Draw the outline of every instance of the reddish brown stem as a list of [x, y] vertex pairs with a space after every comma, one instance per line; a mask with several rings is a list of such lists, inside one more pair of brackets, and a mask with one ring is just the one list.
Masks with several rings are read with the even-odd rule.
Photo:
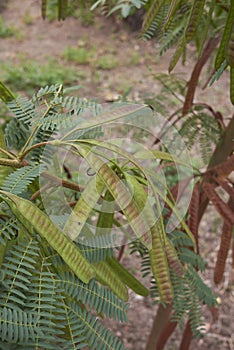
[[33, 145], [29, 148], [25, 150], [22, 154], [20, 154], [18, 158], [21, 160], [23, 160], [30, 151], [31, 153], [31, 151], [40, 147], [43, 147], [47, 145], [48, 143], [46, 140], [45, 142], [41, 142]]
[[177, 325], [177, 322], [173, 322], [169, 319], [167, 323], [165, 324], [164, 328], [163, 328], [157, 343], [156, 350], [163, 350], [164, 347], [166, 343], [174, 331]]
[[120, 262], [124, 253], [125, 247], [127, 246], [124, 245], [123, 244], [120, 248], [118, 255], [117, 261], [118, 260]]
[[224, 274], [226, 263], [227, 258], [231, 243], [232, 237], [232, 228], [230, 224], [226, 221], [225, 223], [224, 221], [223, 227], [219, 249], [216, 262], [214, 274], [214, 280], [215, 284], [217, 284], [221, 283]]
[[200, 196], [200, 192], [199, 183], [197, 183], [194, 188], [193, 191], [191, 200], [189, 208], [189, 212], [190, 216], [188, 223], [188, 225], [195, 239], [197, 251], [198, 254], [199, 252], [199, 244], [198, 229], [199, 221], [198, 223], [199, 215], [198, 217], [199, 213]]
[[165, 329], [166, 326], [170, 320], [171, 315], [172, 307], [171, 305], [166, 305], [168, 306], [164, 307], [161, 305], [159, 305], [157, 312], [151, 331], [146, 347], [146, 350], [157, 350], [157, 343], [161, 336], [161, 334]]
[[67, 180], [65, 180], [54, 175], [48, 173], [48, 172], [45, 172], [41, 173], [41, 176], [48, 180], [51, 183], [55, 186], [60, 186], [71, 189], [75, 191], [80, 192], [84, 189], [83, 187], [71, 181]]
[[230, 285], [233, 286], [234, 284], [234, 240], [233, 238], [232, 245], [232, 268], [230, 280]]
[[[212, 156], [208, 166], [207, 169], [208, 170], [226, 161], [229, 156], [233, 151], [234, 147], [234, 141], [233, 137], [234, 133], [234, 116], [233, 116], [225, 130], [224, 134], [221, 141], [217, 146]], [[206, 210], [207, 206], [209, 203], [209, 199], [206, 197], [202, 202], [201, 200], [199, 211], [199, 222], [200, 222]], [[209, 170], [206, 177], [205, 175], [201, 184], [201, 196], [204, 198], [203, 186], [205, 182], [209, 182], [210, 177]]]
[[187, 321], [186, 327], [185, 327], [182, 339], [179, 350], [188, 350], [190, 346], [192, 339], [193, 335], [192, 330], [190, 325], [190, 321]]
[[71, 189], [75, 191], [80, 192], [83, 190], [83, 187], [75, 183], [68, 180], [65, 180], [56, 176], [53, 175], [46, 172], [42, 172], [44, 173], [41, 173], [41, 176], [48, 180], [48, 183], [46, 184], [37, 191], [31, 196], [31, 200], [34, 200], [38, 198], [39, 196], [50, 188], [57, 186], [60, 186]]
[[195, 65], [190, 78], [184, 104], [183, 106], [182, 115], [183, 115], [187, 114], [191, 107], [193, 103], [194, 98], [196, 89], [197, 87], [199, 78], [202, 70], [204, 66], [208, 60], [213, 51], [217, 45], [220, 39], [219, 37], [215, 38], [210, 38], [205, 46], [201, 56]]

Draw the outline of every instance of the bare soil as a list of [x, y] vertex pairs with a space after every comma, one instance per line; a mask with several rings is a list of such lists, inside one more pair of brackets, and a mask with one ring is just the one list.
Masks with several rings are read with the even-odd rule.
[[[97, 16], [93, 24], [87, 27], [81, 24], [81, 19], [67, 18], [64, 22], [41, 20], [40, 1], [30, 0], [9, 0], [5, 8], [0, 4], [0, 11], [7, 24], [15, 26], [20, 33], [20, 37], [0, 38], [0, 62], [13, 62], [17, 65], [23, 57], [43, 63], [47, 62], [52, 57], [62, 64], [69, 64], [64, 60], [63, 53], [66, 47], [84, 47], [88, 50], [95, 46], [95, 54], [86, 65], [75, 64], [77, 71], [77, 80], [73, 84], [80, 84], [84, 87], [78, 91], [82, 97], [97, 98], [101, 101], [111, 101], [124, 94], [131, 88], [128, 98], [136, 101], [148, 94], [157, 93], [159, 88], [157, 82], [154, 78], [152, 72], [167, 72], [168, 64], [171, 54], [170, 50], [162, 59], [158, 59], [157, 52], [157, 42], [153, 40], [148, 42], [139, 39], [136, 33], [131, 32], [126, 24], [117, 23], [112, 20]], [[234, 350], [234, 327], [233, 323], [234, 311], [234, 292], [229, 285], [231, 273], [230, 256], [227, 269], [223, 283], [218, 287], [214, 287], [219, 296], [220, 303], [218, 320], [214, 323], [210, 312], [205, 311], [205, 320], [207, 328], [207, 332], [203, 339], [193, 341], [191, 349]], [[143, 350], [156, 312], [156, 308], [149, 298], [142, 298], [130, 292], [130, 305], [128, 313], [129, 323], [120, 325], [117, 323], [108, 321], [108, 325], [121, 337], [129, 350]], [[216, 216], [211, 206], [200, 227], [201, 245], [201, 253], [207, 261], [207, 270], [204, 275], [204, 279], [209, 285], [213, 285], [212, 275], [219, 244], [219, 236], [221, 228], [221, 219]], [[228, 91], [229, 87], [228, 74], [225, 73], [221, 80], [211, 88], [204, 91], [200, 88], [196, 98], [203, 102], [207, 102], [228, 117], [232, 111], [228, 98]], [[117, 62], [111, 69], [96, 68], [92, 61], [102, 57], [104, 55], [113, 55]], [[127, 255], [122, 261], [136, 276], [140, 276], [140, 263], [138, 257], [131, 259]], [[191, 56], [185, 66], [178, 66], [175, 71], [187, 79], [191, 71], [193, 51], [191, 47]], [[166, 348], [168, 350], [174, 350], [179, 349], [180, 331], [173, 335]], [[204, 76], [201, 88], [208, 77]]]

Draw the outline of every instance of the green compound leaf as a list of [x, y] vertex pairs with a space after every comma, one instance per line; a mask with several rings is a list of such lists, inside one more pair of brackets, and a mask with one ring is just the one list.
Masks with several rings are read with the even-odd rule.
[[12, 193], [18, 195], [22, 193], [28, 186], [28, 185], [34, 181], [34, 179], [38, 177], [40, 172], [41, 166], [37, 165], [35, 166], [26, 166], [22, 168], [16, 170], [7, 177], [3, 183], [1, 188], [3, 191]]
[[38, 318], [35, 314], [14, 309], [14, 310], [5, 307], [0, 309], [0, 337], [1, 341], [10, 343], [14, 343], [16, 344], [23, 341], [24, 343], [35, 341], [37, 334], [42, 334], [38, 322]]

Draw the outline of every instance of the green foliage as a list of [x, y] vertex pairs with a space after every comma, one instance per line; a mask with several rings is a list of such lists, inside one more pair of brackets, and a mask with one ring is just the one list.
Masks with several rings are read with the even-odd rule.
[[94, 15], [89, 9], [93, 2], [92, 0], [85, 1], [69, 0], [60, 1], [54, 0], [43, 0], [42, 3], [42, 14], [44, 19], [47, 18], [51, 21], [56, 19], [63, 20], [67, 17], [72, 17], [81, 19], [83, 25], [92, 25], [94, 21]]
[[1, 15], [0, 18], [0, 38], [6, 38], [11, 37], [17, 34], [15, 33], [17, 32], [15, 28], [13, 27], [7, 26], [3, 18], [2, 17]]
[[1, 245], [6, 246], [6, 240], [12, 240], [16, 238], [16, 234], [18, 226], [17, 220], [13, 217], [12, 218], [11, 213], [8, 212], [7, 215], [8, 220], [5, 220], [5, 217], [1, 218], [0, 223], [0, 241]]
[[80, 72], [80, 74], [75, 67], [66, 67], [54, 60], [50, 60], [47, 64], [37, 64], [39, 63], [34, 61], [28, 60], [24, 60], [18, 65], [11, 63], [6, 63], [2, 65], [3, 73], [3, 77], [4, 83], [8, 84], [8, 86], [22, 91], [22, 90], [26, 91], [31, 94], [38, 86], [42, 86], [49, 85], [57, 83], [63, 83], [69, 86], [70, 85], [75, 82], [81, 77], [85, 78], [84, 77], [84, 73]]
[[[48, 233], [49, 241], [57, 229], [53, 229], [46, 216], [34, 205], [22, 198], [11, 196], [10, 192], [22, 196], [31, 194], [36, 185], [35, 181], [43, 169], [37, 165], [38, 157], [36, 162], [32, 151], [28, 160], [31, 164], [14, 171], [3, 181], [2, 188], [9, 199], [4, 198], [10, 208], [10, 212], [2, 202], [1, 207], [1, 234], [0, 238], [2, 261], [0, 288], [1, 308], [1, 341], [9, 345], [24, 349], [29, 347], [37, 349], [77, 348], [77, 344], [81, 343], [93, 350], [98, 347], [109, 349], [113, 347], [123, 349], [123, 344], [99, 323], [95, 314], [99, 314], [126, 322], [127, 318], [126, 314], [127, 304], [121, 300], [107, 287], [98, 285], [94, 280], [85, 283], [81, 282], [82, 277], [78, 271], [79, 279], [73, 274], [74, 264], [76, 259], [73, 254], [69, 242], [66, 237], [62, 234], [54, 240], [55, 245], [46, 243], [44, 233]], [[24, 98], [14, 99], [7, 105], [15, 115], [14, 120], [23, 124], [24, 135], [22, 144], [18, 144], [18, 149], [23, 149], [34, 128], [33, 143], [44, 138], [42, 127], [55, 129], [58, 125], [45, 120], [41, 126], [35, 125], [38, 117], [37, 112], [38, 108], [46, 107], [47, 114], [56, 119], [55, 114], [59, 117], [58, 110], [54, 109], [62, 93], [61, 87], [57, 85], [40, 89], [30, 101]], [[83, 255], [92, 262], [105, 260], [108, 254], [112, 255], [111, 249], [87, 249], [86, 245], [80, 248]], [[74, 110], [83, 112], [91, 106], [95, 110], [95, 105], [78, 99], [68, 100], [64, 99], [65, 107], [70, 106], [70, 118]], [[16, 146], [11, 142], [13, 129], [6, 128], [6, 135], [9, 147]], [[56, 257], [56, 252], [52, 249], [60, 246], [58, 250], [62, 258]], [[79, 250], [78, 246], [72, 243], [75, 250]], [[42, 228], [48, 222], [48, 226], [45, 230]], [[66, 238], [66, 244], [63, 246], [62, 241]], [[96, 340], [92, 339], [94, 334], [97, 334]], [[82, 263], [78, 262], [80, 272]], [[51, 103], [49, 109], [47, 103]], [[83, 305], [87, 306], [83, 310]], [[70, 263], [73, 267], [69, 268]]]
[[[25, 238], [13, 246], [5, 257], [2, 268], [1, 289], [1, 340], [9, 344], [17, 344], [19, 348], [30, 345], [34, 348], [51, 349], [64, 349], [68, 347], [76, 349], [76, 343], [82, 342], [92, 349], [96, 349], [95, 345], [90, 343], [90, 338], [95, 329], [95, 334], [99, 334], [97, 342], [105, 342], [105, 348], [109, 349], [114, 340], [120, 347], [121, 343], [99, 324], [96, 318], [89, 311], [89, 307], [97, 312], [123, 321], [127, 321], [126, 314], [127, 305], [104, 287], [100, 287], [93, 281], [88, 284], [84, 284], [80, 281], [70, 272], [55, 272], [56, 265], [54, 265], [48, 256], [44, 257], [43, 247], [34, 235], [31, 239]], [[83, 303], [87, 305], [88, 310], [80, 308]], [[89, 320], [89, 324], [84, 320]]]
[[88, 65], [92, 56], [92, 52], [90, 52], [85, 48], [84, 47], [80, 48], [71, 47], [67, 47], [65, 51], [64, 52], [64, 58], [69, 62], [74, 62], [83, 65]]
[[[163, 74], [154, 74], [155, 79], [161, 84], [161, 91], [155, 96], [146, 98], [146, 102], [151, 105], [166, 118], [171, 114], [171, 120], [174, 126], [177, 127], [178, 131], [182, 137], [187, 149], [196, 151], [203, 162], [203, 164], [207, 164], [216, 146], [222, 138], [223, 132], [220, 122], [212, 109], [211, 110], [207, 104], [194, 104], [189, 112], [184, 117], [182, 114], [182, 109], [184, 100], [186, 81], [178, 75], [161, 73]], [[170, 185], [176, 184], [177, 180], [174, 174], [176, 174], [176, 170], [174, 166], [166, 168], [167, 180]], [[200, 162], [199, 167], [202, 167], [202, 162]], [[166, 133], [165, 129], [161, 134]], [[171, 111], [176, 111], [172, 113]]]
[[104, 70], [110, 70], [115, 68], [118, 67], [119, 62], [118, 61], [115, 56], [115, 55], [110, 54], [106, 54], [106, 55], [99, 56], [95, 63], [94, 64], [96, 68]]
[[[196, 46], [196, 51], [200, 59], [203, 50], [208, 50], [205, 44], [212, 38], [218, 41], [218, 37], [221, 33], [222, 36], [215, 59], [215, 69], [218, 75], [229, 65], [233, 67], [233, 28], [234, 8], [233, 3], [222, 2], [198, 0], [192, 2], [188, 1], [163, 1], [155, 0], [153, 1], [147, 1], [145, 5], [146, 11], [142, 28], [142, 36], [149, 39], [156, 35], [160, 44], [160, 54], [162, 54], [172, 46], [177, 45], [169, 65], [169, 73], [173, 70], [181, 57], [184, 64], [186, 57], [187, 44], [193, 41]], [[230, 84], [230, 92], [231, 102], [233, 99], [232, 84]], [[208, 57], [216, 51], [213, 49]]]
[[222, 130], [219, 121], [211, 115], [205, 111], [204, 112], [203, 107], [195, 106], [192, 113], [187, 115], [180, 129], [180, 133], [185, 141], [186, 146], [190, 149], [195, 146], [199, 145], [200, 153], [205, 164], [207, 164], [214, 150], [214, 148], [220, 140], [222, 136]]
[[80, 281], [73, 275], [68, 272], [60, 275], [61, 284], [66, 292], [71, 298], [75, 300], [80, 301], [84, 304], [88, 304], [90, 308], [95, 310], [99, 314], [105, 314], [109, 318], [113, 318], [119, 321], [123, 322], [127, 322], [127, 317], [126, 312], [129, 305], [117, 297], [107, 288], [103, 286], [98, 286], [98, 284], [92, 280], [88, 286]]
[[[206, 285], [198, 274], [195, 269], [203, 270], [205, 264], [201, 256], [186, 247], [192, 245], [192, 243], [184, 233], [175, 231], [170, 234], [170, 239], [174, 243], [180, 258], [187, 266], [185, 274], [181, 276], [176, 273], [174, 269], [170, 268], [170, 276], [173, 288], [173, 314], [172, 321], [183, 324], [188, 314], [192, 324], [192, 329], [195, 335], [201, 335], [203, 320], [201, 306], [204, 304], [211, 306], [216, 304], [216, 297]], [[131, 245], [131, 254], [137, 251], [139, 251], [142, 257], [142, 274], [144, 277], [151, 274], [151, 265], [149, 253], [141, 243], [136, 241]], [[151, 278], [152, 285], [150, 292], [154, 303], [156, 304], [160, 303], [160, 292], [153, 276]]]
[[4, 191], [12, 193], [17, 195], [21, 194], [26, 190], [30, 183], [31, 183], [35, 180], [34, 179], [38, 177], [40, 173], [40, 168], [37, 164], [36, 166], [26, 166], [20, 169], [18, 169], [9, 175], [2, 184], [1, 189]]
[[[3, 67], [8, 74], [5, 81], [12, 82], [16, 88], [24, 88], [18, 82], [28, 77], [28, 86], [32, 88], [39, 85], [54, 84], [41, 89], [30, 99], [16, 98], [1, 83], [0, 88], [1, 97], [14, 115], [5, 128], [6, 145], [2, 141], [0, 165], [9, 167], [9, 173], [3, 173], [1, 177], [0, 230], [0, 299], [1, 347], [24, 349], [74, 349], [87, 347], [91, 349], [124, 349], [122, 342], [98, 321], [104, 316], [126, 323], [128, 287], [146, 297], [148, 290], [115, 259], [113, 245], [117, 244], [117, 235], [112, 233], [117, 226], [128, 240], [130, 231], [135, 240], [130, 251], [139, 253], [142, 260], [142, 276], [150, 275], [152, 282], [151, 295], [154, 303], [172, 306], [172, 320], [182, 324], [187, 318], [194, 336], [200, 336], [202, 328], [202, 305], [216, 306], [216, 297], [202, 280], [200, 273], [205, 267], [205, 262], [196, 251], [194, 237], [183, 219], [178, 230], [167, 234], [165, 228], [168, 222], [168, 212], [174, 208], [174, 202], [168, 184], [176, 187], [178, 181], [172, 160], [162, 145], [159, 151], [153, 149], [152, 156], [163, 166], [169, 166], [166, 172], [167, 181], [161, 185], [167, 195], [162, 194], [160, 186], [156, 185], [158, 178], [151, 179], [152, 169], [145, 168], [139, 162], [134, 151], [125, 150], [117, 144], [103, 141], [103, 126], [140, 115], [146, 120], [149, 115], [145, 106], [123, 104], [115, 105], [104, 112], [97, 103], [64, 94], [63, 87], [54, 83], [60, 81], [70, 83], [69, 73], [51, 61], [37, 77], [34, 69], [39, 67], [26, 63], [22, 72]], [[122, 17], [126, 17], [136, 9], [144, 7], [146, 11], [143, 26], [143, 36], [150, 38], [155, 35], [159, 38], [161, 54], [175, 44], [178, 44], [168, 69], [172, 70], [182, 55], [185, 61], [187, 44], [194, 40], [199, 58], [201, 57], [207, 40], [222, 32], [222, 38], [216, 58], [216, 71], [213, 80], [218, 79], [227, 66], [231, 67], [231, 84], [233, 80], [233, 3], [198, 0], [194, 1], [120, 1], [116, 3], [104, 1], [79, 2], [80, 8], [85, 9], [89, 6], [106, 8], [109, 14], [120, 10]], [[214, 149], [223, 137], [219, 116], [208, 105], [190, 104], [188, 110], [184, 110], [188, 97], [185, 93], [185, 83], [175, 75], [160, 74], [154, 77], [163, 85], [157, 97], [151, 96], [148, 103], [167, 118], [172, 109], [178, 109], [169, 119], [176, 125], [188, 148], [198, 150], [205, 164], [209, 163]], [[52, 151], [53, 147], [68, 152], [71, 158], [57, 176], [51, 176], [46, 172], [49, 161], [56, 157]], [[49, 7], [58, 9], [58, 19], [64, 19], [69, 13], [68, 1], [43, 0], [42, 5], [43, 16], [48, 15]], [[64, 54], [65, 60], [87, 65], [91, 59], [86, 49], [67, 48]], [[87, 176], [93, 176], [83, 190], [77, 178], [77, 170], [72, 169], [73, 156], [88, 164]], [[63, 195], [74, 211], [61, 214], [53, 184], [64, 188]], [[105, 55], [94, 62], [94, 67], [108, 70], [116, 67], [118, 63], [113, 55]], [[167, 207], [157, 220], [152, 221], [162, 199]], [[120, 209], [117, 215], [104, 212], [105, 207], [113, 208], [112, 199]], [[45, 186], [39, 187], [39, 179], [44, 176], [49, 179]], [[49, 211], [43, 199], [43, 191], [48, 191]], [[146, 188], [152, 189], [149, 203]], [[185, 218], [188, 222], [194, 213], [189, 212]], [[64, 127], [68, 129], [65, 136], [61, 134]], [[234, 96], [232, 83], [231, 90], [231, 101]], [[46, 145], [52, 147], [43, 154]], [[144, 216], [140, 215], [144, 207]], [[94, 225], [96, 236], [92, 230]]]
[[[211, 306], [216, 304], [216, 297], [205, 284], [201, 278], [195, 270], [197, 268], [200, 270], [204, 270], [205, 263], [201, 257], [193, 251], [187, 247], [193, 245], [191, 240], [183, 232], [175, 231], [169, 235], [171, 241], [175, 246], [181, 261], [183, 261], [186, 265], [186, 272], [181, 276], [171, 267], [169, 270], [173, 288], [173, 312], [172, 321], [183, 324], [188, 315], [191, 322], [193, 333], [197, 336], [201, 335], [203, 320], [201, 306], [204, 304]], [[144, 247], [140, 241], [134, 241], [131, 246], [131, 254], [139, 252], [142, 258], [142, 272], [143, 278], [151, 274], [151, 267], [150, 252]], [[153, 275], [151, 278], [152, 285], [151, 290], [151, 296], [155, 304], [160, 303], [160, 291]]]
[[123, 0], [118, 0], [117, 2], [105, 0], [100, 0], [96, 1], [92, 1], [94, 2], [91, 8], [92, 11], [98, 7], [100, 7], [105, 9], [105, 5], [107, 8], [107, 12], [109, 15], [115, 12], [119, 11], [122, 17], [125, 18], [132, 14], [136, 9], [140, 9], [145, 3], [145, 1], [143, 0], [129, 0], [131, 1]]
[[[43, 87], [31, 99], [15, 97], [2, 87], [2, 95], [14, 117], [6, 127], [5, 135], [8, 147], [14, 152], [8, 161], [15, 165], [19, 164], [19, 168], [12, 169], [1, 184], [0, 230], [1, 260], [2, 267], [0, 284], [2, 336], [3, 341], [10, 346], [17, 344], [19, 348], [47, 349], [87, 347], [91, 349], [123, 349], [122, 342], [99, 323], [98, 317], [104, 315], [122, 322], [128, 321], [126, 315], [128, 294], [127, 286], [144, 297], [149, 291], [119, 263], [115, 260], [112, 246], [118, 236], [112, 234], [113, 227], [127, 223], [137, 239], [146, 229], [153, 240], [153, 249], [148, 247], [148, 241], [144, 236], [135, 246], [135, 250], [141, 252], [145, 274], [153, 272], [155, 280], [154, 287], [158, 302], [167, 303], [172, 300], [176, 312], [183, 318], [191, 309], [191, 322], [195, 322], [193, 329], [196, 334], [199, 321], [200, 302], [212, 304], [214, 299], [200, 278], [194, 283], [196, 271], [184, 268], [189, 264], [195, 268], [203, 268], [201, 259], [183, 245], [173, 247], [165, 234], [163, 218], [153, 227], [147, 228], [155, 213], [148, 204], [145, 209], [145, 218], [134, 222], [148, 199], [144, 187], [146, 180], [153, 189], [156, 202], [161, 195], [145, 170], [131, 154], [115, 144], [102, 142], [102, 125], [139, 113], [150, 113], [145, 105], [132, 105], [121, 103], [104, 112], [97, 103], [76, 97], [64, 95], [62, 84]], [[54, 158], [53, 153], [42, 154], [45, 144], [61, 148], [68, 144], [72, 145], [70, 153], [84, 159], [94, 172], [98, 172], [98, 181], [95, 185], [99, 191], [98, 198], [92, 190], [92, 179], [81, 193], [78, 182], [66, 180], [64, 194], [69, 201], [76, 201], [72, 214], [59, 214], [52, 195], [48, 217], [39, 189], [39, 178], [47, 174], [49, 160]], [[114, 199], [124, 215], [106, 215], [95, 208], [104, 190], [104, 200]], [[193, 293], [193, 301], [183, 300], [183, 309], [177, 302], [177, 284], [180, 284], [180, 292]], [[117, 163], [104, 152], [105, 148], [114, 154], [122, 156], [125, 161]], [[98, 228], [96, 237], [90, 230], [89, 226], [94, 217]], [[21, 137], [14, 141], [14, 125], [20, 125]], [[60, 133], [65, 126], [67, 131], [66, 135], [55, 140], [50, 135]], [[190, 236], [186, 225], [182, 224], [186, 231], [181, 242], [187, 244]], [[172, 159], [164, 152], [156, 152], [155, 157], [167, 160]], [[73, 180], [73, 171], [69, 162], [66, 165]], [[21, 332], [17, 327], [23, 316], [24, 321]], [[58, 177], [52, 177], [57, 181], [65, 178], [62, 172]], [[102, 234], [103, 219], [108, 220], [103, 227], [108, 231]], [[134, 190], [133, 198], [129, 203], [129, 193]], [[92, 152], [93, 146], [100, 148], [100, 152]], [[126, 178], [126, 185], [118, 180]], [[90, 118], [83, 119], [88, 111]], [[57, 218], [56, 222], [52, 222], [50, 218]], [[166, 282], [164, 271], [168, 272]], [[168, 199], [169, 206], [174, 206]], [[166, 285], [171, 282], [170, 289]], [[50, 181], [46, 186], [52, 186]], [[29, 198], [35, 198], [33, 203]], [[191, 287], [188, 291], [188, 283]]]

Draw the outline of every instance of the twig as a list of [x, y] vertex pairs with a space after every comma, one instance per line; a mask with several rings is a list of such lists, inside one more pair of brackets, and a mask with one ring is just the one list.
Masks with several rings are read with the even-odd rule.
[[77, 184], [68, 180], [65, 180], [54, 175], [48, 173], [48, 172], [45, 172], [41, 173], [41, 176], [48, 180], [54, 184], [59, 186], [59, 185], [64, 187], [67, 188], [71, 189], [75, 191], [80, 192], [84, 189], [84, 187]]
[[[71, 189], [75, 191], [80, 192], [84, 189], [83, 187], [77, 184], [67, 180], [62, 179], [54, 175], [47, 173], [49, 172], [43, 172], [45, 173], [41, 173], [41, 176], [48, 180], [48, 183], [46, 184], [37, 191], [31, 196], [31, 200], [35, 200], [37, 198], [49, 188], [53, 187], [54, 186], [60, 186]], [[75, 204], [72, 201], [69, 205], [71, 206], [77, 204], [76, 203], [75, 201]]]
[[9, 152], [2, 148], [0, 148], [0, 153], [2, 153], [6, 155], [11, 159], [14, 159], [15, 161], [16, 157], [16, 156], [13, 155]]
[[199, 78], [202, 70], [204, 66], [208, 60], [213, 51], [219, 42], [220, 41], [220, 37], [215, 37], [217, 38], [210, 38], [207, 43], [200, 58], [195, 65], [193, 70], [188, 84], [188, 88], [182, 112], [182, 115], [186, 115], [190, 109], [193, 103], [194, 98], [196, 89], [197, 87]]
[[43, 186], [31, 196], [31, 200], [33, 201], [39, 197], [40, 195], [46, 191], [47, 191], [47, 189], [51, 187], [51, 184], [49, 183]]

